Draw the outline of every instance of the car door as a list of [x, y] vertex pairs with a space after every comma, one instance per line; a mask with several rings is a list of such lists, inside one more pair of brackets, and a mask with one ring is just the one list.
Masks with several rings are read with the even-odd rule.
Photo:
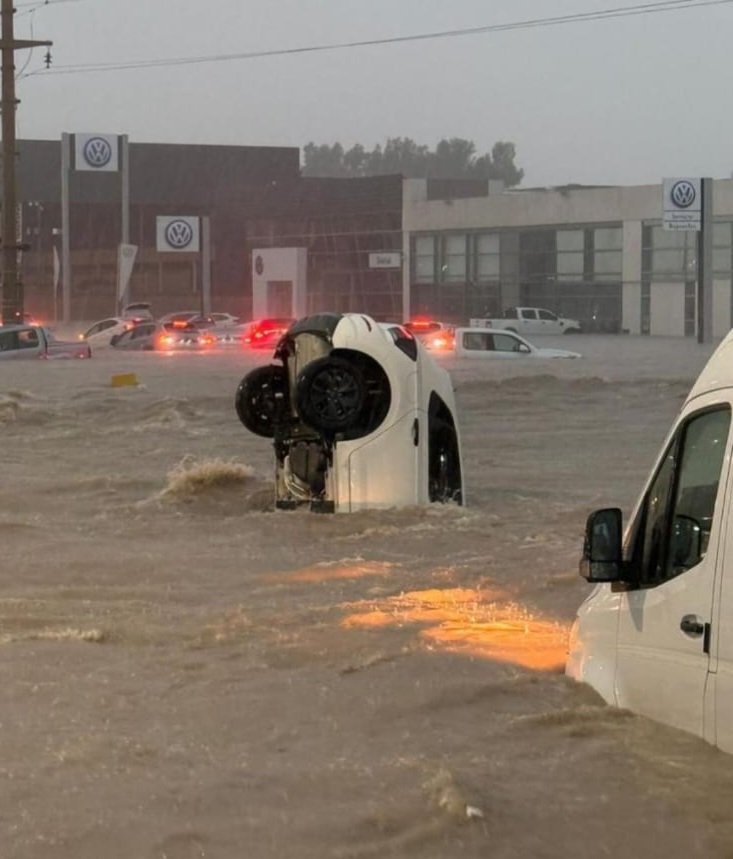
[[538, 333], [540, 329], [540, 322], [537, 317], [537, 313], [535, 309], [531, 308], [521, 308], [520, 310], [521, 324], [519, 328], [520, 332], [524, 334], [530, 335]]
[[547, 310], [541, 309], [538, 311], [539, 329], [538, 333], [549, 334], [558, 334], [563, 333], [563, 325], [555, 314]]
[[667, 446], [627, 537], [627, 555], [636, 577], [635, 585], [620, 596], [615, 692], [618, 705], [702, 736], [704, 731], [704, 696], [708, 677], [714, 585], [722, 514], [722, 488], [726, 484], [730, 442], [731, 405], [711, 395], [701, 399], [697, 409], [682, 420]]

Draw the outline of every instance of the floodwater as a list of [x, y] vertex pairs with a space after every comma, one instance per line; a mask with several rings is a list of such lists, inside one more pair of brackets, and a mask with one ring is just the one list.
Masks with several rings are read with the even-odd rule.
[[[444, 359], [457, 388], [469, 504], [332, 516], [272, 510], [272, 457], [269, 441], [248, 434], [236, 419], [232, 396], [243, 373], [269, 356], [117, 354], [100, 350], [91, 361], [0, 363], [0, 856], [4, 859], [235, 859], [360, 859], [364, 857], [662, 857], [733, 856], [733, 769], [730, 758], [694, 738], [603, 704], [594, 692], [563, 677], [562, 668], [569, 625], [589, 587], [576, 573], [582, 532], [589, 509], [617, 504], [628, 513], [673, 417], [712, 348], [684, 340], [589, 336], [570, 341], [585, 357], [577, 361], [467, 362]], [[136, 373], [137, 387], [111, 387], [117, 373]]]

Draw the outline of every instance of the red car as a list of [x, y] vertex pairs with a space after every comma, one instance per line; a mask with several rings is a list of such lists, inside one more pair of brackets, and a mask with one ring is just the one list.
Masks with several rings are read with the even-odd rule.
[[252, 321], [245, 328], [242, 337], [242, 342], [251, 348], [273, 348], [287, 331], [293, 322], [293, 318], [268, 318]]

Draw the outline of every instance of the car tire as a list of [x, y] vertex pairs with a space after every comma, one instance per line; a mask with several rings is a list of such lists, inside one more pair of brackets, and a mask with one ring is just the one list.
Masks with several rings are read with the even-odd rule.
[[274, 437], [276, 426], [286, 417], [288, 404], [287, 387], [287, 375], [284, 367], [277, 365], [269, 365], [254, 369], [241, 380], [235, 395], [235, 408], [240, 421], [249, 431], [257, 435], [269, 438]]
[[345, 432], [356, 426], [362, 418], [366, 402], [366, 385], [361, 371], [352, 361], [336, 356], [327, 356], [308, 363], [296, 380], [296, 402], [299, 415], [307, 425], [320, 432]]
[[429, 451], [429, 498], [431, 502], [446, 503], [451, 502], [462, 504], [461, 466], [455, 429], [444, 421], [438, 421], [430, 428]]

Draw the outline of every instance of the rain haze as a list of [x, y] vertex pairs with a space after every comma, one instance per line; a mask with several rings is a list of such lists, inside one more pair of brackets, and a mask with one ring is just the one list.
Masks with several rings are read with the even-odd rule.
[[[733, 314], [733, 119], [728, 106], [733, 2], [648, 3], [650, 14], [550, 24], [543, 20], [642, 5], [631, 0], [332, 0], [19, 0], [15, 36], [54, 41], [48, 71], [42, 47], [17, 57], [19, 162], [34, 198], [23, 199], [22, 310], [49, 323], [42, 358], [70, 349], [85, 360], [0, 360], [0, 859], [590, 859], [732, 859], [733, 773], [730, 755], [702, 739], [730, 724], [722, 688], [724, 615], [674, 617], [665, 600], [705, 567], [711, 585], [730, 548], [721, 533], [729, 507], [732, 438], [711, 437], [723, 470], [702, 486], [709, 544], [691, 540], [682, 573], [653, 587], [621, 587], [664, 609], [706, 687], [705, 696], [652, 679], [699, 718], [688, 733], [613, 705], [565, 671], [579, 605], [598, 607], [577, 567], [589, 511], [617, 506], [627, 523], [670, 428]], [[295, 149], [309, 143], [372, 147], [398, 136], [433, 147], [444, 137], [471, 140], [482, 154], [500, 140], [514, 143], [525, 186], [659, 183], [661, 176], [716, 176], [715, 336], [695, 337], [702, 278], [693, 231], [664, 232], [655, 188], [496, 190], [483, 177], [483, 197], [452, 196], [475, 179], [303, 178]], [[62, 222], [57, 170], [43, 172], [62, 134], [129, 135], [133, 180], [130, 237], [124, 234], [117, 175], [94, 176], [83, 145], [71, 177], [71, 215]], [[296, 503], [386, 489], [366, 457], [334, 477], [341, 443], [381, 450], [381, 474], [415, 472], [398, 488], [422, 497], [330, 514]], [[364, 426], [316, 428], [319, 413], [302, 392], [326, 364], [336, 368]], [[447, 344], [475, 307], [488, 327], [468, 332], [487, 352], [426, 351], [407, 330], [411, 296], [434, 299], [427, 322]], [[538, 19], [519, 29], [241, 59], [168, 63], [513, 24]], [[329, 352], [347, 310], [348, 324], [379, 339], [393, 376], [357, 349]], [[44, 325], [0, 326], [0, 357], [37, 357]], [[545, 354], [485, 345], [516, 340], [517, 305], [555, 333], [537, 333]], [[213, 253], [171, 246], [183, 232], [195, 209]], [[462, 463], [463, 491], [427, 501], [435, 480]], [[730, 388], [711, 392], [699, 414], [715, 417], [732, 406]], [[679, 478], [670, 476], [663, 527], [696, 520], [671, 514]], [[302, 309], [315, 316], [283, 342], [277, 329]], [[675, 432], [675, 453], [696, 445], [691, 420]], [[583, 321], [555, 317], [543, 299], [583, 310]], [[126, 296], [156, 320], [119, 319]], [[423, 384], [427, 365], [454, 410]], [[622, 673], [609, 661], [589, 659], [602, 679]], [[277, 330], [269, 349], [254, 348], [267, 323]], [[150, 349], [124, 349], [147, 325]], [[489, 322], [484, 297], [509, 314]], [[291, 433], [288, 462], [276, 414]], [[266, 431], [246, 431], [245, 409]], [[208, 310], [229, 318], [218, 334]], [[337, 383], [320, 400], [339, 403]]]
[[731, 85], [730, 41], [733, 30], [733, 5], [707, 5], [619, 18], [311, 53], [128, 70], [61, 74], [65, 66], [218, 56], [390, 38], [575, 15], [639, 4], [601, 0], [463, 0], [449, 4], [416, 0], [357, 2], [213, 0], [204, 4], [181, 0], [61, 0], [48, 4], [20, 3], [16, 35], [53, 40], [51, 70], [43, 71], [43, 49], [35, 49], [19, 85], [18, 137], [57, 139], [63, 131], [93, 130], [129, 134], [131, 141], [152, 142], [303, 146], [306, 142], [374, 145], [392, 137], [408, 137], [432, 147], [444, 136], [474, 140], [478, 152], [489, 151], [496, 140], [514, 141], [525, 186], [583, 183], [633, 184], [654, 183], [667, 174], [728, 177], [733, 169], [728, 142], [733, 134], [733, 115], [722, 107]]

